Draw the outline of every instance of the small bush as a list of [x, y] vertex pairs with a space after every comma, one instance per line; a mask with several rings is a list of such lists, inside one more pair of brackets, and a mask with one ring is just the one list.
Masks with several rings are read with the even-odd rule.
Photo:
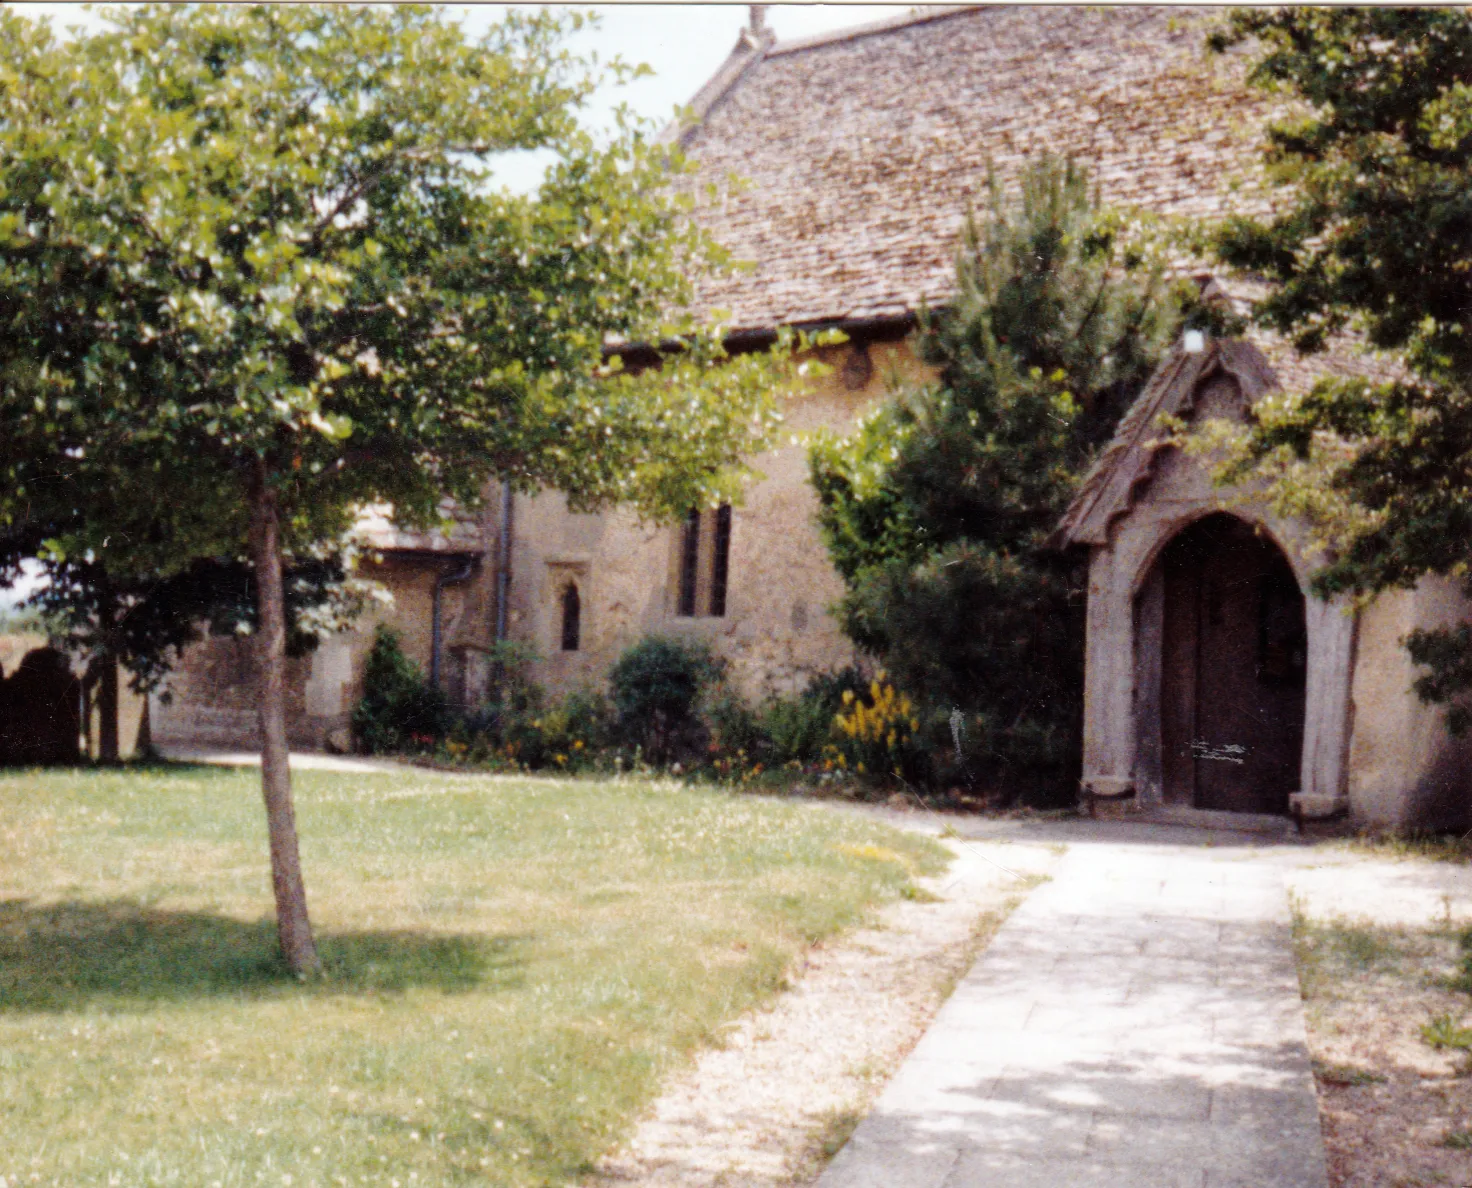
[[763, 707], [761, 722], [770, 745], [773, 762], [808, 764], [821, 757], [823, 746], [830, 741], [834, 711], [821, 701], [800, 696], [795, 698], [774, 698]]
[[561, 700], [539, 710], [534, 715], [519, 715], [508, 721], [503, 735], [512, 748], [513, 757], [525, 766], [533, 768], [551, 767], [561, 770], [579, 770], [588, 766], [609, 744], [613, 732], [614, 716], [606, 697], [592, 690], [576, 690]]
[[897, 690], [882, 670], [861, 690], [846, 689], [842, 696], [843, 707], [834, 718], [836, 740], [826, 750], [840, 766], [862, 776], [912, 778], [920, 758], [914, 743], [919, 727], [916, 711], [909, 697]]
[[769, 741], [763, 716], [751, 708], [735, 689], [723, 685], [710, 699], [706, 715], [712, 733], [711, 750], [732, 754], [743, 753], [749, 756], [754, 756], [769, 749]]
[[1435, 1017], [1421, 1028], [1422, 1041], [1435, 1048], [1452, 1049], [1465, 1051], [1472, 1050], [1472, 1030], [1462, 1026], [1454, 1015], [1447, 1013]]
[[640, 747], [651, 762], [663, 765], [679, 751], [695, 749], [703, 729], [698, 714], [705, 693], [722, 676], [722, 666], [704, 644], [651, 635], [631, 646], [620, 657], [609, 674], [613, 701], [617, 712], [618, 730], [624, 741]]
[[816, 675], [797, 698], [773, 698], [762, 709], [762, 723], [775, 763], [813, 763], [822, 759], [825, 746], [833, 741], [834, 719], [843, 707], [843, 691], [865, 687], [867, 680], [856, 668], [850, 667], [839, 671]]
[[444, 694], [427, 683], [418, 666], [402, 652], [397, 632], [379, 625], [366, 665], [363, 696], [353, 711], [352, 727], [359, 746], [368, 753], [392, 753], [429, 746], [444, 736], [449, 725], [449, 708]]

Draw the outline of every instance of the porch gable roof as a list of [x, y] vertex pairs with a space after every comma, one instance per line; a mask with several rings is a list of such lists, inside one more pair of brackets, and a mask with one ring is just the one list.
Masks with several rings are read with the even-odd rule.
[[1156, 454], [1171, 444], [1160, 432], [1162, 417], [1188, 417], [1203, 385], [1219, 372], [1234, 378], [1248, 407], [1279, 386], [1278, 377], [1263, 352], [1251, 342], [1241, 339], [1208, 340], [1200, 352], [1188, 352], [1179, 344], [1159, 366], [1119, 424], [1114, 437], [1092, 467], [1047, 544], [1060, 549], [1076, 544], [1107, 545], [1111, 523], [1130, 510], [1151, 475]]

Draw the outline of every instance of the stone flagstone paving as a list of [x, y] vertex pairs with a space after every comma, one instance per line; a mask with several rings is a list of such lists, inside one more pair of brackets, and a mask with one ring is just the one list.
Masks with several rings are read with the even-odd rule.
[[1070, 847], [1049, 883], [1035, 890], [1005, 924], [817, 1185], [826, 1188], [1328, 1188], [1292, 948], [1290, 917], [1281, 871], [1252, 850], [1087, 844]]

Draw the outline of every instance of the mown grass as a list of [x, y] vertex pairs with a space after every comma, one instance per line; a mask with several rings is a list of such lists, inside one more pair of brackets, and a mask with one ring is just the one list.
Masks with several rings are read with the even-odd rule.
[[117, 1186], [566, 1185], [626, 1130], [667, 1069], [718, 1034], [721, 1023], [775, 992], [800, 947], [845, 927], [944, 862], [939, 846], [871, 823], [810, 808], [669, 785], [402, 773], [359, 775], [307, 772], [297, 775], [298, 814], [309, 894], [329, 979], [305, 986], [286, 978], [276, 959], [257, 775], [197, 767], [118, 772], [0, 772], [0, 1183]]

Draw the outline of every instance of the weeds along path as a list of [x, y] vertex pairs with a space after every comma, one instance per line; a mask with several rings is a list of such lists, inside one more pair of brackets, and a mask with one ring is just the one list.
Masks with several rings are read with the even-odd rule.
[[1472, 1184], [1472, 1029], [1472, 955], [1468, 949], [1472, 920], [1472, 869], [1460, 848], [1406, 848], [1384, 845], [1327, 848], [1287, 876], [1294, 903], [1294, 938], [1318, 1092], [1330, 1181], [1333, 1188], [1374, 1188], [1387, 1184]]

